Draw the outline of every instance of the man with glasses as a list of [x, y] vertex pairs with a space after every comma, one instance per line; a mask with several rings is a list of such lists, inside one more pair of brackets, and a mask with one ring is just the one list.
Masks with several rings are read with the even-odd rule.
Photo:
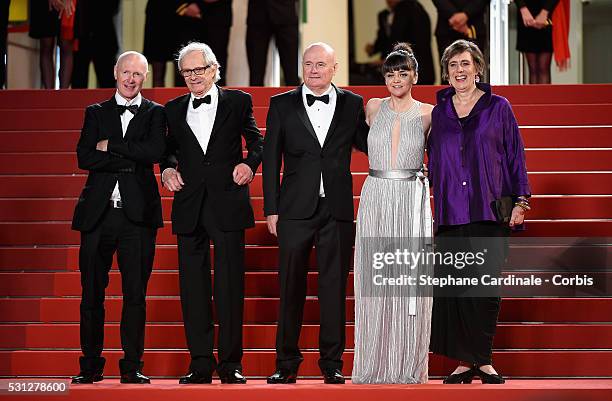
[[[189, 372], [178, 381], [182, 384], [211, 383], [212, 374], [216, 369], [222, 383], [246, 383], [241, 367], [244, 290], [244, 259], [245, 229], [255, 225], [248, 187], [261, 161], [263, 140], [253, 116], [251, 96], [239, 90], [222, 89], [215, 84], [220, 78], [220, 65], [210, 47], [205, 44], [193, 42], [179, 50], [178, 67], [190, 92], [167, 103], [166, 107], [168, 123], [166, 159], [161, 163], [162, 181], [165, 188], [174, 193], [172, 216], [173, 233], [177, 234], [178, 242], [180, 295], [187, 342], [191, 357]], [[211, 299], [213, 295], [219, 324], [218, 345], [218, 364], [213, 354], [214, 330]], [[210, 240], [214, 243], [214, 295], [211, 288]], [[243, 159], [242, 136], [245, 140], [248, 153]]]

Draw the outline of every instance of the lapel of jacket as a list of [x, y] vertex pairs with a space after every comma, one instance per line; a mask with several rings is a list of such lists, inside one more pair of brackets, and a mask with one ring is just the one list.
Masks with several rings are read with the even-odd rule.
[[303, 85], [302, 85], [296, 89], [293, 94], [295, 106], [295, 109], [299, 118], [307, 130], [314, 139], [317, 145], [321, 148], [318, 138], [310, 120], [306, 111], [303, 101], [302, 93]]
[[221, 88], [222, 87], [217, 86], [218, 92], [218, 101], [214, 124], [211, 133], [208, 146], [209, 148], [216, 138], [221, 126], [222, 126], [225, 121], [230, 113], [231, 106], [228, 97], [227, 92]]
[[125, 136], [125, 140], [131, 139], [135, 134], [139, 132], [137, 127], [140, 123], [140, 121], [143, 117], [146, 112], [151, 106], [152, 102], [142, 97], [140, 106], [136, 114], [134, 115], [129, 124]]
[[115, 137], [123, 139], [123, 134], [121, 122], [121, 119], [117, 110], [117, 103], [113, 94], [112, 98], [102, 104], [103, 112], [103, 121], [107, 122], [110, 126], [110, 133], [109, 131], [106, 139], [110, 139], [111, 137]]
[[187, 121], [187, 115], [189, 104], [191, 98], [191, 94], [189, 93], [180, 98], [178, 102], [179, 128], [183, 131], [187, 138], [193, 142], [192, 146], [199, 150], [202, 155], [204, 154], [195, 134], [192, 130]]
[[329, 142], [331, 137], [334, 133], [337, 126], [340, 118], [343, 112], [346, 96], [345, 92], [341, 89], [337, 88], [336, 86], [332, 84], [336, 92], [337, 97], [336, 101], [336, 105], [333, 117], [328, 131], [323, 145], [323, 149]]

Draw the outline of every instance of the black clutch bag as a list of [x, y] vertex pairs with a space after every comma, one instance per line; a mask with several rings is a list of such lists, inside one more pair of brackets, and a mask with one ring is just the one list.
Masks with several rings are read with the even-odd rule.
[[511, 216], [514, 202], [511, 196], [505, 196], [494, 201], [492, 206], [496, 216], [498, 223], [509, 223]]

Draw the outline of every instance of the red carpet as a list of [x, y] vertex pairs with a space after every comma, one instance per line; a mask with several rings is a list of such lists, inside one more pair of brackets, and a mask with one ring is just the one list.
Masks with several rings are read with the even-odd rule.
[[[442, 385], [440, 381], [435, 380], [425, 385], [360, 385], [348, 383], [344, 385], [325, 385], [319, 380], [300, 380], [297, 384], [270, 386], [259, 380], [250, 380], [248, 384], [231, 386], [218, 384], [206, 385], [178, 385], [175, 380], [156, 380], [150, 385], [120, 385], [116, 379], [108, 379], [94, 385], [70, 386], [68, 394], [55, 397], [45, 396], [40, 399], [48, 399], [102, 401], [132, 401], [136, 400], [159, 401], [202, 399], [220, 401], [246, 400], [253, 401], [289, 400], [296, 401], [328, 400], [341, 401], [369, 401], [373, 399], [382, 399], [390, 401], [403, 400], [435, 401], [452, 399], [458, 401], [538, 401], [542, 400], [593, 401], [608, 400], [612, 391], [612, 380], [514, 380], [500, 386], [475, 384], [469, 385]], [[23, 396], [3, 396], [2, 400], [24, 400]]]
[[[124, 386], [111, 378], [97, 385], [73, 386], [63, 400], [162, 400], [199, 398], [221, 400], [328, 399], [356, 401], [369, 399], [458, 400], [608, 400], [612, 398], [612, 297], [612, 274], [596, 272], [608, 285], [597, 298], [567, 298], [562, 291], [557, 298], [520, 297], [503, 299], [493, 358], [495, 365], [509, 380], [505, 386], [442, 386], [437, 379], [423, 386], [322, 385], [320, 380], [299, 380], [297, 385], [271, 387], [252, 379], [247, 386], [178, 386], [174, 378], [186, 371], [188, 362], [178, 296], [176, 243], [169, 220], [172, 194], [162, 191], [166, 227], [159, 232], [154, 271], [149, 286], [145, 363], [144, 372], [153, 377], [153, 386]], [[110, 90], [0, 91], [0, 296], [0, 377], [67, 377], [77, 372], [79, 349], [78, 320], [80, 286], [78, 268], [79, 234], [70, 230], [72, 211], [87, 174], [76, 167], [75, 148], [86, 105], [111, 97]], [[496, 87], [493, 91], [508, 98], [513, 105], [526, 147], [530, 183], [534, 194], [525, 237], [560, 237], [552, 246], [528, 242], [512, 246], [507, 268], [523, 270], [520, 274], [543, 275], [562, 267], [591, 273], [610, 266], [612, 244], [605, 239], [575, 247], [578, 237], [612, 237], [612, 85], [554, 85], [548, 86]], [[277, 256], [276, 239], [267, 233], [262, 212], [261, 173], [250, 187], [257, 223], [255, 228], [247, 231], [244, 373], [251, 378], [262, 378], [274, 370], [274, 340], [278, 306]], [[311, 261], [301, 345], [306, 352], [300, 375], [318, 378], [317, 358], [318, 328], [317, 276], [314, 254]], [[116, 376], [119, 352], [120, 274], [113, 271], [107, 293], [106, 376]], [[265, 118], [270, 96], [285, 90], [281, 88], [246, 88], [253, 96], [256, 118], [265, 134]], [[347, 287], [349, 295], [345, 373], [350, 375], [353, 343], [352, 274]], [[352, 163], [356, 207], [368, 166], [366, 157], [356, 153]], [[430, 360], [430, 376], [439, 378], [455, 368], [453, 362], [433, 355]], [[162, 103], [183, 93], [183, 89], [152, 89], [144, 95]], [[436, 87], [416, 87], [413, 95], [421, 101], [434, 102]], [[386, 94], [383, 87], [356, 87], [365, 99]]]

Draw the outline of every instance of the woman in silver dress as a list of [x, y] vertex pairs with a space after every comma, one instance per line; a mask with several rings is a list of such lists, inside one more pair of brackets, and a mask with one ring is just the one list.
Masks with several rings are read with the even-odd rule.
[[391, 263], [380, 269], [378, 256], [385, 252], [392, 253], [397, 249], [419, 252], [431, 244], [432, 226], [428, 183], [422, 172], [425, 141], [430, 126], [432, 106], [413, 99], [410, 91], [418, 78], [418, 65], [410, 46], [400, 43], [386, 58], [382, 67], [389, 98], [371, 98], [366, 107], [366, 116], [370, 129], [368, 140], [369, 173], [362, 190], [358, 214], [355, 250], [355, 351], [352, 378], [352, 383], [426, 383], [428, 378], [428, 355], [432, 300], [426, 289], [418, 289], [405, 285], [391, 285], [385, 279], [399, 277], [403, 275], [415, 276], [431, 273], [432, 266], [419, 262], [409, 268], [405, 264]]

